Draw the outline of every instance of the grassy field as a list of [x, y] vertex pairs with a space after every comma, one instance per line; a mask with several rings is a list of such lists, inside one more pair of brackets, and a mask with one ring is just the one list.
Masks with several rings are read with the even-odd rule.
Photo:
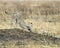
[[[0, 1], [0, 48], [59, 48], [60, 46], [60, 4], [59, 6], [60, 2], [56, 1], [52, 1], [48, 2], [49, 1], [41, 2], [43, 1], [37, 2], [8, 2], [10, 1], [4, 2]], [[14, 17], [14, 13], [18, 13], [22, 15], [22, 19], [24, 20], [27, 25], [29, 25], [29, 23], [32, 23], [32, 28], [30, 28], [34, 31], [32, 32], [24, 31], [24, 29], [21, 30], [21, 27], [19, 26], [20, 25], [15, 23], [16, 21]], [[15, 28], [17, 29], [14, 29]]]

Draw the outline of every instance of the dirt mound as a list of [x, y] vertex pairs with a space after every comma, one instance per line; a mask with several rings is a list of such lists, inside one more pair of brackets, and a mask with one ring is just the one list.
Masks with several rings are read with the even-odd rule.
[[[19, 29], [2, 29], [4, 30], [0, 30], [0, 41], [6, 41], [4, 42], [13, 41], [20, 41], [18, 40], [22, 41], [26, 41], [27, 43], [31, 42], [31, 41], [36, 43], [34, 44], [48, 44], [49, 46], [50, 42], [52, 44], [56, 44], [60, 45], [60, 38], [58, 38], [51, 36], [47, 34], [47, 35], [35, 33], [31, 32], [27, 32]], [[27, 42], [28, 40], [29, 42]]]

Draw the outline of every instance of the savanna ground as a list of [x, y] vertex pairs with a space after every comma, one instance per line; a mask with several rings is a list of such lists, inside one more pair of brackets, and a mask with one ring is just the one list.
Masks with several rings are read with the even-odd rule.
[[40, 34], [31, 32], [27, 32], [19, 29], [2, 29], [4, 30], [0, 30], [0, 48], [59, 48], [60, 46], [60, 38], [58, 38], [48, 35]]
[[[60, 2], [56, 1], [52, 2], [7, 2], [9, 1], [6, 2], [2, 1], [4, 2], [0, 1], [0, 48], [59, 48], [60, 46], [60, 4], [59, 6]], [[19, 29], [22, 28], [18, 25], [20, 24], [15, 24], [15, 20], [13, 16], [14, 11], [15, 12], [22, 14], [22, 17], [27, 24], [30, 23], [32, 23], [33, 26], [32, 29], [34, 32], [30, 32]]]

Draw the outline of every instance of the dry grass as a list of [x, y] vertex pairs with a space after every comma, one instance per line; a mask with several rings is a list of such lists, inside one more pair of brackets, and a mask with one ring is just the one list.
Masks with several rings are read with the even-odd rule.
[[[44, 2], [39, 3], [41, 2], [1, 2], [0, 0], [0, 29], [7, 29], [16, 28], [20, 28], [18, 24], [15, 24], [15, 19], [13, 17], [13, 12], [16, 12], [21, 13], [24, 20], [27, 24], [30, 22], [33, 24], [32, 30], [33, 28], [34, 32], [30, 34], [34, 34], [33, 35], [32, 37], [28, 39], [24, 39], [23, 42], [23, 43], [27, 43], [28, 41], [28, 44], [26, 45], [20, 45], [21, 41], [22, 40], [17, 40], [19, 39], [16, 40], [12, 39], [14, 38], [16, 39], [17, 38], [18, 35], [20, 39], [21, 34], [17, 34], [22, 32], [23, 31], [20, 32], [20, 30], [6, 30], [0, 31], [0, 33], [1, 31], [0, 36], [3, 38], [2, 36], [3, 36], [7, 37], [5, 39], [7, 38], [8, 40], [5, 41], [4, 39], [4, 41], [0, 40], [3, 42], [0, 42], [0, 48], [59, 48], [60, 46], [60, 44], [57, 43], [60, 42], [60, 40], [59, 39], [55, 40], [53, 39], [55, 38], [52, 38], [52, 41], [48, 36], [48, 38], [44, 37], [43, 34], [47, 34], [46, 33], [51, 36], [58, 38], [60, 38], [60, 14], [58, 14], [60, 11], [60, 6], [59, 8], [60, 5], [57, 4], [60, 4], [60, 2], [46, 2], [48, 3]], [[46, 42], [45, 44], [45, 41], [40, 41], [39, 39], [40, 39], [40, 37], [42, 38], [44, 39], [45, 38], [47, 39], [47, 43], [48, 41], [50, 45], [49, 46]], [[41, 14], [41, 11], [48, 11], [48, 13], [44, 15]], [[38, 38], [38, 33], [40, 35], [41, 33], [43, 37], [41, 37], [42, 36], [39, 37]], [[36, 40], [34, 44], [34, 41], [32, 39], [39, 40], [38, 42]], [[27, 34], [23, 32], [22, 35], [23, 33], [23, 35]], [[55, 14], [51, 12], [56, 12], [56, 14]], [[22, 38], [25, 37], [27, 36], [22, 36]], [[36, 36], [34, 36], [35, 34], [36, 32]], [[4, 35], [1, 36], [2, 33]], [[13, 37], [13, 38], [11, 36], [10, 38], [11, 34]], [[54, 43], [54, 41], [55, 41], [57, 42]], [[50, 11], [51, 14], [49, 14]], [[14, 36], [12, 35], [16, 35]], [[15, 37], [15, 36], [17, 37], [15, 38]], [[9, 32], [10, 31], [12, 32]], [[3, 33], [4, 32], [6, 33]], [[41, 43], [42, 42], [44, 43]], [[53, 42], [53, 45], [52, 43]], [[42, 44], [39, 44], [40, 43]]]
[[[52, 36], [40, 34], [31, 32], [27, 32], [19, 29], [3, 29], [1, 30], [0, 31], [0, 47], [3, 48], [59, 48], [60, 46], [60, 38], [57, 38]], [[44, 41], [44, 39], [45, 39], [45, 40]]]

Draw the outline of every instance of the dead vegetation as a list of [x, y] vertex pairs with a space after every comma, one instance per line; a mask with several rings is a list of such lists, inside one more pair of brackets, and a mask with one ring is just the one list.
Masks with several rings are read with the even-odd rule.
[[[1, 2], [0, 5], [0, 30], [1, 28], [0, 33], [0, 48], [59, 48], [60, 46], [60, 4], [59, 6], [60, 2], [41, 2], [43, 3], [37, 2]], [[32, 22], [33, 26], [31, 29], [35, 32], [29, 32], [22, 30], [21, 29], [20, 31], [20, 26], [17, 24], [15, 24], [16, 22], [15, 18], [13, 16], [15, 15], [12, 15], [16, 12], [22, 15], [22, 17], [27, 24], [29, 25], [30, 22], [31, 24]], [[10, 29], [12, 28], [19, 28], [19, 29]], [[20, 18], [20, 17], [18, 14], [19, 18]]]
[[[8, 48], [8, 46], [13, 45], [18, 47], [21, 47], [21, 46], [24, 48], [25, 48], [24, 46], [28, 47], [28, 45], [37, 45], [38, 46], [38, 48], [41, 47], [41, 45], [44, 45], [44, 46], [47, 45], [47, 46], [51, 46], [52, 47], [52, 43], [53, 45], [57, 45], [58, 48], [60, 46], [60, 38], [54, 37], [53, 36], [49, 36], [48, 34], [47, 35], [44, 35], [44, 34], [37, 34], [37, 33], [33, 33], [33, 32], [27, 32], [19, 29], [3, 29], [3, 30], [0, 30], [0, 42], [1, 44], [0, 45], [2, 45], [2, 46], [0, 46], [1, 48], [2, 46], [6, 46], [6, 48]], [[9, 44], [11, 44], [9, 45]], [[38, 45], [39, 45], [39, 46]], [[9, 48], [10, 48], [10, 47]], [[30, 48], [31, 48], [31, 47]]]

